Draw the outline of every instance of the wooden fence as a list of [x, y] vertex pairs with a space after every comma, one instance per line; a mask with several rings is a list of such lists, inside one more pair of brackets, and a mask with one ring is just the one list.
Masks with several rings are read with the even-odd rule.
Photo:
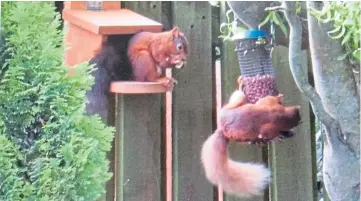
[[[233, 43], [224, 43], [218, 38], [220, 22], [224, 21], [226, 8], [224, 1], [220, 8], [211, 6], [207, 1], [201, 2], [193, 2], [133, 1], [131, 2], [122, 2], [122, 6], [163, 24], [165, 29], [169, 29], [173, 26], [179, 26], [190, 42], [190, 58], [185, 68], [173, 72], [173, 76], [179, 81], [173, 92], [164, 94], [140, 95], [116, 95], [116, 116], [115, 125], [117, 129], [113, 150], [110, 154], [111, 162], [111, 169], [114, 173], [113, 179], [108, 183], [106, 200], [131, 201], [211, 201], [215, 200], [240, 201], [313, 201], [317, 199], [316, 181], [315, 177], [316, 173], [313, 124], [307, 99], [300, 93], [294, 82], [288, 66], [288, 49], [284, 47], [276, 47], [273, 52], [273, 60], [276, 71], [278, 88], [285, 96], [286, 104], [301, 104], [303, 123], [296, 130], [296, 136], [281, 143], [272, 143], [264, 148], [253, 145], [241, 145], [233, 142], [230, 147], [231, 157], [236, 160], [267, 163], [272, 170], [272, 184], [263, 197], [244, 199], [236, 198], [219, 192], [206, 180], [200, 160], [200, 152], [202, 144], [217, 126], [217, 111], [222, 103], [226, 100], [236, 87], [235, 82], [240, 73]], [[221, 51], [220, 61], [216, 61], [215, 46], [220, 47]], [[307, 74], [307, 52], [304, 55], [305, 63], [304, 69]]]

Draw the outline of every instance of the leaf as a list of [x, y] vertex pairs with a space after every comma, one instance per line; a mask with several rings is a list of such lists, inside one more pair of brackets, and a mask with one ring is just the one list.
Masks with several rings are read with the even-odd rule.
[[230, 9], [226, 12], [226, 16], [227, 22], [228, 24], [231, 20], [230, 21], [230, 16], [229, 15], [234, 12]]
[[308, 10], [310, 14], [317, 18], [318, 19], [322, 16], [326, 14], [327, 11], [324, 9], [321, 11], [313, 8], [309, 8]]
[[329, 34], [327, 35], [338, 32], [342, 27], [343, 26], [337, 26], [336, 28], [332, 30], [327, 32]]
[[356, 49], [358, 50], [355, 50], [352, 54], [354, 58], [356, 58], [360, 63], [360, 59], [361, 55], [360, 56], [361, 52], [361, 49]]
[[337, 57], [336, 60], [343, 60], [350, 54], [348, 52], [344, 54]]
[[279, 17], [276, 12], [273, 12], [271, 19], [271, 21], [273, 21], [276, 25], [280, 25], [280, 21], [278, 17]]
[[322, 23], [326, 23], [330, 22], [332, 18], [331, 15], [331, 10], [327, 10], [326, 13], [326, 18], [323, 19], [321, 16], [318, 20], [322, 22]]
[[267, 16], [258, 26], [259, 29], [261, 29], [261, 27], [267, 23], [270, 19], [273, 14], [272, 15], [273, 11], [271, 11]]
[[[221, 23], [220, 28], [220, 32], [222, 33], [226, 33], [228, 29], [228, 24], [226, 23]], [[225, 31], [223, 31], [223, 27], [224, 29], [226, 26], [227, 30]]]
[[334, 36], [329, 35], [330, 37], [330, 38], [334, 39], [338, 39], [342, 37], [344, 34], [346, 30], [345, 26], [342, 26], [341, 31], [338, 35]]
[[297, 14], [301, 13], [301, 9], [302, 9], [301, 5], [299, 1], [296, 1], [295, 6], [296, 4], [296, 14]]
[[276, 13], [274, 14], [278, 17], [275, 17], [281, 20], [281, 23], [280, 21], [279, 25], [282, 31], [286, 37], [287, 39], [288, 35], [288, 31], [287, 28], [285, 24], [278, 13]]
[[353, 32], [349, 30], [346, 35], [343, 39], [341, 43], [341, 45], [343, 45], [350, 40], [352, 33]]
[[360, 42], [360, 35], [359, 34], [355, 34], [353, 37], [353, 49], [357, 50], [359, 48]]

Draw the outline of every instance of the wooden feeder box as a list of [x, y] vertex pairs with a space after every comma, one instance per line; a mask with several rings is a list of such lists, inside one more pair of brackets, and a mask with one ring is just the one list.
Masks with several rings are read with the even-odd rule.
[[[161, 138], [164, 128], [161, 122], [163, 121], [162, 98], [160, 94], [164, 94], [167, 90], [162, 84], [151, 82], [118, 81], [111, 83], [109, 91], [116, 94], [116, 112], [110, 112], [111, 120], [105, 120], [111, 125], [117, 124], [113, 147], [108, 156], [110, 162], [110, 171], [113, 172], [113, 177], [107, 184], [106, 193], [100, 200], [124, 200], [135, 201], [144, 200], [155, 201], [160, 200], [162, 193], [162, 187], [160, 183], [156, 178], [161, 178], [162, 151]], [[102, 9], [89, 9], [89, 2], [81, 1], [66, 1], [63, 10], [64, 27], [66, 32], [65, 43], [69, 48], [65, 52], [65, 61], [67, 65], [73, 65], [88, 61], [94, 57], [102, 49], [102, 43], [110, 35], [133, 34], [140, 31], [161, 32], [163, 27], [161, 24], [127, 9], [122, 9], [120, 3], [111, 1], [97, 2], [102, 4]], [[128, 183], [129, 177], [133, 179]], [[142, 189], [141, 193], [136, 189]]]
[[[122, 9], [120, 3], [120, 2], [107, 1], [101, 2], [103, 9], [101, 10], [87, 10], [87, 1], [66, 1], [62, 15], [66, 25], [65, 24], [66, 32], [65, 43], [70, 46], [65, 52], [65, 63], [70, 66], [81, 63], [92, 58], [101, 50], [103, 41], [106, 40], [108, 35], [133, 34], [140, 31], [161, 32], [163, 27], [163, 25], [128, 9]], [[143, 93], [163, 93], [167, 90], [160, 84], [156, 83], [124, 82], [114, 82], [111, 86], [111, 92], [128, 94]]]

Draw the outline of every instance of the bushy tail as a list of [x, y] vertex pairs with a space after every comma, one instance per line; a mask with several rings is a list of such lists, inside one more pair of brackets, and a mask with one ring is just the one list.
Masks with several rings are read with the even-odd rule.
[[233, 161], [228, 158], [228, 142], [220, 130], [216, 130], [216, 132], [209, 137], [202, 146], [201, 156], [207, 179], [213, 184], [221, 187], [225, 192], [242, 197], [249, 197], [263, 194], [264, 190], [270, 182], [270, 172], [263, 164], [242, 163]]

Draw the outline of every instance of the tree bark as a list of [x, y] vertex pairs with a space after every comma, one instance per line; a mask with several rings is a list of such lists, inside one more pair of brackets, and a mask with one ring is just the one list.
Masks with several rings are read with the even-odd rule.
[[[275, 6], [280, 5], [280, 1], [227, 1], [228, 5], [242, 23], [248, 28], [257, 29], [259, 24], [265, 19], [268, 13], [265, 10], [266, 8]], [[275, 32], [275, 43], [278, 45], [282, 45], [288, 47], [289, 42], [289, 38], [283, 34], [280, 28], [276, 25]], [[303, 28], [302, 35], [303, 40], [302, 41], [302, 49], [308, 49], [308, 34], [307, 21], [303, 19], [302, 24]], [[300, 4], [302, 8], [301, 13], [301, 17], [306, 19], [307, 17], [306, 6], [305, 2], [301, 2]], [[270, 32], [270, 24], [266, 24], [261, 28], [265, 31]], [[287, 22], [286, 25], [287, 27]]]
[[[345, 53], [339, 41], [329, 38], [326, 32], [332, 29], [332, 23], [324, 24], [318, 23], [316, 19], [307, 12], [308, 21], [301, 21], [295, 10], [295, 2], [284, 2], [282, 6], [285, 11], [285, 15], [290, 28], [290, 34], [289, 38], [278, 37], [281, 33], [276, 31], [276, 43], [279, 44], [289, 46], [290, 67], [296, 83], [302, 93], [307, 96], [311, 104], [316, 117], [320, 120], [325, 131], [326, 139], [323, 156], [323, 174], [325, 187], [329, 196], [332, 201], [356, 201], [360, 199], [360, 163], [359, 159], [360, 139], [360, 103], [358, 86], [353, 73], [351, 64], [347, 60], [339, 61], [335, 59], [339, 56]], [[242, 22], [250, 28], [257, 28], [258, 24], [264, 19], [267, 14], [264, 10], [266, 6], [273, 6], [268, 2], [241, 2], [227, 1], [228, 4]], [[303, 47], [309, 48], [313, 67], [313, 74], [315, 85], [314, 89], [308, 82], [300, 67], [299, 53]], [[319, 9], [322, 8], [322, 3], [307, 2], [303, 3], [303, 7]], [[305, 15], [301, 12], [301, 17]], [[305, 13], [307, 9], [303, 9]]]
[[[315, 86], [317, 91], [320, 95], [324, 106], [327, 111], [340, 122], [342, 130], [348, 135], [350, 145], [353, 150], [359, 150], [360, 146], [359, 136], [360, 136], [359, 98], [357, 90], [356, 82], [353, 75], [352, 66], [347, 60], [338, 61], [336, 58], [345, 53], [340, 43], [340, 41], [331, 39], [327, 34], [327, 31], [332, 30], [332, 24], [330, 23], [326, 24], [318, 23], [316, 19], [309, 14], [308, 16], [309, 26], [309, 39], [311, 50]], [[307, 8], [322, 9], [322, 4], [312, 2], [308, 2]]]
[[[332, 201], [355, 201], [359, 200], [360, 187], [359, 142], [360, 131], [359, 124], [359, 99], [355, 80], [352, 73], [352, 67], [346, 60], [342, 61], [335, 60], [336, 57], [344, 53], [339, 41], [334, 41], [327, 36], [326, 31], [331, 29], [330, 24], [319, 24], [313, 17], [308, 14], [308, 19], [309, 37], [315, 84], [317, 94], [311, 86], [304, 82], [303, 77], [298, 74], [298, 65], [297, 55], [301, 48], [300, 43], [301, 38], [300, 33], [301, 26], [299, 18], [295, 12], [294, 2], [285, 2], [285, 15], [290, 25], [290, 66], [295, 79], [300, 89], [309, 98], [315, 112], [316, 117], [320, 119], [326, 132], [326, 142], [324, 147], [323, 166], [323, 174], [325, 187], [329, 196]], [[320, 5], [309, 1], [307, 7], [312, 7], [318, 9]]]

